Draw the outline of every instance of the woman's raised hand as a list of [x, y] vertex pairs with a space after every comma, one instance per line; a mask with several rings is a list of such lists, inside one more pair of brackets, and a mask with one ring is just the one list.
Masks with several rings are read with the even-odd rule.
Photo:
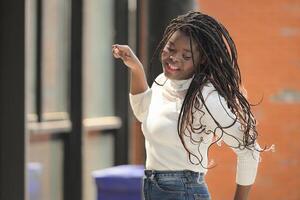
[[142, 68], [142, 64], [141, 63], [137, 57], [128, 45], [123, 45], [115, 44], [113, 45], [112, 46], [112, 51], [113, 55], [115, 58], [119, 58], [123, 60], [124, 64], [130, 68], [132, 70], [134, 70]]
[[134, 95], [142, 92], [146, 91], [149, 86], [148, 86], [146, 78], [143, 67], [141, 63], [137, 57], [133, 52], [128, 45], [122, 45], [114, 44], [116, 45], [112, 45], [112, 52], [114, 57], [116, 58], [120, 58], [128, 68], [130, 68], [131, 73], [130, 93]]

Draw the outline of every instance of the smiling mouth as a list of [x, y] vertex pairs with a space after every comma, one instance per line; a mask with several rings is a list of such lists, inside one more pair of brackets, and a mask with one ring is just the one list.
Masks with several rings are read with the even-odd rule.
[[171, 65], [168, 63], [166, 63], [166, 68], [167, 70], [172, 72], [179, 71], [179, 68]]

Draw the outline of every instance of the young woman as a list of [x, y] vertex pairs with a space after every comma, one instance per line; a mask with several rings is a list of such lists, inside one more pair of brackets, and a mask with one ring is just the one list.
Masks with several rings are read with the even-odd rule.
[[237, 53], [234, 43], [225, 27], [213, 18], [200, 12], [191, 11], [172, 20], [165, 30], [164, 35], [155, 53], [159, 55], [162, 65], [163, 73], [156, 78], [150, 89], [148, 85], [142, 64], [132, 51], [127, 45], [113, 45], [112, 50], [115, 58], [121, 58], [126, 66], [130, 69], [131, 77], [130, 94], [129, 94], [131, 106], [136, 117], [142, 124], [142, 130], [144, 135], [147, 155], [144, 183], [144, 196], [146, 200], [151, 199], [175, 200], [192, 199], [206, 200], [211, 198], [204, 177], [207, 171], [211, 166], [208, 160], [208, 151], [212, 144], [224, 142], [233, 149], [237, 156], [237, 164], [236, 179], [237, 187], [234, 200], [245, 200], [255, 179], [259, 160], [259, 152], [262, 151], [256, 141], [257, 136], [256, 123], [249, 104], [242, 89], [240, 72], [237, 61]]

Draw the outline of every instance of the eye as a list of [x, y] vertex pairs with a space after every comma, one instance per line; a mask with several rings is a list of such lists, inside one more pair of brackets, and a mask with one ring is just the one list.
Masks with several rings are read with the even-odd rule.
[[166, 49], [170, 52], [174, 51], [175, 49], [172, 48], [168, 46], [166, 46]]
[[188, 61], [189, 60], [191, 59], [191, 56], [183, 55], [184, 60]]

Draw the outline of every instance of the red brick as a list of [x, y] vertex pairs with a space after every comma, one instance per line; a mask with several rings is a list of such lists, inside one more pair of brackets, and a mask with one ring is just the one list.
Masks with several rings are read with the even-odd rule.
[[[300, 92], [300, 1], [292, 0], [241, 1], [229, 0], [225, 1], [209, 0], [198, 0], [201, 10], [206, 13], [215, 17], [227, 27], [237, 45], [240, 66], [244, 83], [248, 91], [249, 98], [251, 102], [258, 102], [262, 95], [264, 96], [264, 101], [253, 109], [259, 121], [258, 129], [260, 134], [259, 141], [261, 145], [274, 143], [276, 146], [276, 153], [263, 153], [256, 182], [250, 194], [250, 199], [283, 199], [296, 200], [300, 199], [300, 169], [300, 147], [299, 143], [300, 139], [300, 102], [289, 103], [272, 101], [272, 97], [285, 89], [290, 89]], [[225, 147], [220, 148], [214, 147], [211, 152], [210, 158], [214, 158], [218, 165], [216, 168], [209, 170], [207, 179], [213, 199], [232, 199], [235, 188], [235, 156]]]

